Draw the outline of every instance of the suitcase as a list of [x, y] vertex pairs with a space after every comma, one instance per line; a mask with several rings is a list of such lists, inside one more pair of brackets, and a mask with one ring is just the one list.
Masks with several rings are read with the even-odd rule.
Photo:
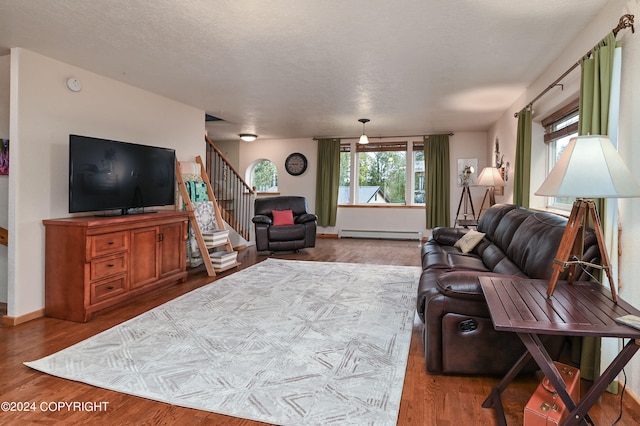
[[[523, 425], [528, 426], [551, 425], [559, 425], [567, 418], [569, 411], [562, 400], [557, 394], [553, 386], [547, 378], [545, 377], [539, 385], [525, 407]], [[554, 363], [566, 385], [567, 391], [576, 404], [580, 398], [580, 373], [579, 369], [557, 362]]]

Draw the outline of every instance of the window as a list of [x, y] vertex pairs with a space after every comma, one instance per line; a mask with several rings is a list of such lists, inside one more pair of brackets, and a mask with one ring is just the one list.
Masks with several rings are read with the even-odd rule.
[[364, 145], [358, 144], [354, 142], [341, 145], [340, 154], [340, 177], [339, 204], [402, 205], [424, 203], [425, 195], [423, 142], [416, 142], [410, 145], [406, 141], [374, 142]]
[[341, 144], [340, 147], [340, 170], [339, 189], [338, 204], [350, 204], [351, 184], [351, 145]]
[[357, 146], [358, 157], [358, 182], [359, 186], [357, 204], [405, 204], [406, 172], [406, 142], [391, 142], [389, 143], [372, 143]]
[[255, 187], [257, 192], [278, 192], [278, 174], [276, 165], [269, 160], [261, 159], [256, 162], [250, 169], [250, 183], [252, 187]]
[[413, 204], [424, 204], [426, 199], [425, 184], [425, 171], [424, 146], [424, 142], [413, 142], [413, 181], [414, 186], [413, 195]]
[[[579, 101], [577, 100], [566, 106], [541, 122], [545, 129], [544, 141], [547, 145], [548, 158], [547, 165], [547, 176], [555, 165], [572, 137], [576, 137], [578, 133], [579, 107]], [[570, 210], [575, 197], [549, 197], [548, 206], [566, 210]]]

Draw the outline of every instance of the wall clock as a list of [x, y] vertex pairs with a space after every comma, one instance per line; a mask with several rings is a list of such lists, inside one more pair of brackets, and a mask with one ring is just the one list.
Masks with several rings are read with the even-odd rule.
[[289, 174], [294, 176], [298, 176], [302, 174], [306, 171], [308, 163], [307, 164], [307, 159], [303, 154], [299, 153], [292, 153], [286, 158], [285, 163], [285, 169]]

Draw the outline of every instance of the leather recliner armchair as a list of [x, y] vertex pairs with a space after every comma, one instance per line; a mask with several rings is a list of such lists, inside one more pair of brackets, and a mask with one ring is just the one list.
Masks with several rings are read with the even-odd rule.
[[[279, 196], [277, 197], [256, 198], [254, 205], [255, 215], [252, 220], [255, 228], [256, 251], [292, 251], [315, 246], [317, 222], [317, 216], [308, 212], [306, 198], [299, 196]], [[274, 224], [274, 216], [273, 211], [286, 212], [291, 209], [292, 223], [282, 225]]]

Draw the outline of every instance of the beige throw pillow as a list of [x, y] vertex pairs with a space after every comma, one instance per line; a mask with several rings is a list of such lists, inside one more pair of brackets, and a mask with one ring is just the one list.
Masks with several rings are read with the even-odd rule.
[[485, 234], [474, 230], [470, 230], [453, 245], [460, 249], [463, 253], [467, 253], [471, 251], [483, 238]]

